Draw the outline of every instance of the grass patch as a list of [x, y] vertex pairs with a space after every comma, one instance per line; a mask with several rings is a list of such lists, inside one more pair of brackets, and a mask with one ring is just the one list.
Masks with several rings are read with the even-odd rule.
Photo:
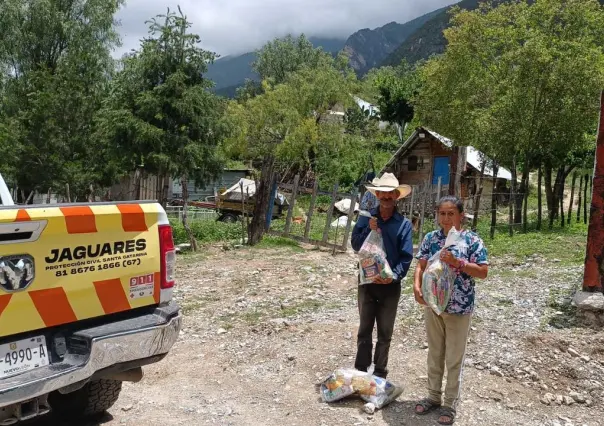
[[[200, 244], [206, 244], [216, 242], [220, 242], [241, 239], [242, 232], [241, 223], [226, 223], [210, 220], [195, 220], [190, 222], [191, 229], [195, 237]], [[181, 222], [172, 219], [170, 222], [172, 226], [174, 240], [176, 244], [186, 243], [189, 242], [184, 227]]]
[[267, 249], [281, 249], [285, 248], [293, 250], [293, 251], [302, 252], [304, 251], [300, 246], [297, 241], [287, 238], [278, 236], [268, 235], [264, 235], [262, 241], [254, 248]]
[[511, 238], [508, 234], [496, 233], [495, 238], [491, 240], [489, 236], [489, 226], [486, 222], [482, 222], [478, 230], [486, 245], [490, 256], [495, 257], [512, 256], [515, 261], [523, 261], [528, 257], [536, 254], [552, 261], [558, 259], [562, 265], [579, 265], [584, 262], [587, 238], [587, 225], [581, 224], [572, 224], [564, 228], [545, 229], [540, 231], [530, 230], [526, 233], [515, 233]]

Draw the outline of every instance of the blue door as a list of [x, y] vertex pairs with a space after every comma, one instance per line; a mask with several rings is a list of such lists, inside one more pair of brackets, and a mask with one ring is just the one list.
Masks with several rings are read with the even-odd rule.
[[434, 162], [432, 184], [434, 185], [438, 184], [439, 177], [441, 177], [441, 185], [449, 185], [449, 180], [450, 174], [449, 167], [450, 157], [434, 157]]

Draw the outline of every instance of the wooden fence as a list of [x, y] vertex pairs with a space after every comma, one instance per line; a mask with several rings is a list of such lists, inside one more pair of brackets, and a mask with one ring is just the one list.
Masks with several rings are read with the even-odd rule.
[[[299, 187], [300, 176], [296, 174], [293, 184], [282, 184], [278, 187], [280, 192], [289, 195], [288, 199], [289, 205], [283, 229], [278, 229], [276, 225], [277, 221], [272, 221], [268, 234], [289, 238], [301, 242], [340, 251], [347, 251], [348, 243], [355, 216], [355, 206], [358, 201], [358, 190], [356, 189], [351, 193], [339, 193], [339, 186], [336, 182], [331, 192], [318, 190], [318, 183], [310, 190]], [[339, 220], [342, 216], [335, 206], [338, 201], [344, 199], [351, 200], [343, 231], [343, 239], [341, 243], [336, 240], [341, 228]], [[310, 203], [302, 215], [296, 217], [297, 200], [300, 195], [310, 195]], [[319, 196], [330, 196], [330, 202], [326, 210], [319, 208], [317, 202]], [[337, 216], [338, 222], [334, 228], [332, 221]], [[296, 234], [294, 227], [302, 231]], [[332, 237], [335, 231], [335, 238]]]

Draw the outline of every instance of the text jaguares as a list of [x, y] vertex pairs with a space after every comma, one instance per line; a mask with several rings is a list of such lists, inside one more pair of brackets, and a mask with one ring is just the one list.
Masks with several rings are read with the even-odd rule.
[[79, 246], [72, 248], [52, 249], [49, 256], [45, 257], [46, 262], [51, 264], [58, 262], [78, 260], [89, 259], [120, 254], [137, 252], [146, 250], [146, 239], [135, 239], [137, 240], [118, 241], [111, 243], [98, 244], [85, 246]]

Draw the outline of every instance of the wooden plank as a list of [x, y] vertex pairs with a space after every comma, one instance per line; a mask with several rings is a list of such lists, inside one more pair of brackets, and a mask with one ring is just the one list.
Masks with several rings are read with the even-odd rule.
[[357, 189], [355, 188], [350, 199], [351, 201], [350, 207], [347, 218], [347, 222], [345, 230], [344, 237], [342, 245], [342, 250], [346, 251], [348, 247], [348, 240], [350, 233], [352, 220], [354, 216], [354, 207], [356, 203], [357, 193]]
[[310, 236], [311, 224], [314, 211], [317, 197], [318, 187], [318, 180], [315, 181], [311, 198], [309, 210], [307, 215], [307, 219], [304, 236], [304, 241], [308, 241]]
[[295, 241], [306, 243], [326, 248], [342, 251], [342, 246], [338, 244], [335, 244], [321, 241], [312, 239], [306, 240], [302, 237], [290, 234], [286, 234], [283, 232], [272, 230], [267, 230], [267, 234], [286, 238], [291, 239]]
[[328, 210], [327, 215], [325, 227], [324, 229], [322, 241], [327, 242], [328, 240], [330, 227], [331, 225], [331, 219], [333, 214], [334, 206], [337, 201], [336, 200], [336, 196], [338, 192], [338, 188], [339, 186], [337, 182], [334, 186], [332, 194], [332, 198], [330, 206]]
[[423, 231], [424, 224], [425, 220], [425, 217], [426, 203], [430, 194], [430, 183], [428, 182], [427, 181], [424, 187], [424, 193], [422, 198], [421, 207], [420, 221], [419, 230], [419, 245], [420, 243], [420, 246], [424, 236]]
[[297, 192], [298, 188], [299, 180], [299, 176], [297, 173], [294, 178], [293, 190], [290, 198], [289, 207], [286, 220], [284, 231], [287, 234], [289, 234], [291, 226], [291, 222], [295, 206]]
[[411, 202], [410, 200], [411, 206], [409, 210], [409, 217], [412, 218], [413, 216], [414, 207], [415, 199], [415, 193], [417, 188], [416, 186], [412, 186], [411, 189]]

